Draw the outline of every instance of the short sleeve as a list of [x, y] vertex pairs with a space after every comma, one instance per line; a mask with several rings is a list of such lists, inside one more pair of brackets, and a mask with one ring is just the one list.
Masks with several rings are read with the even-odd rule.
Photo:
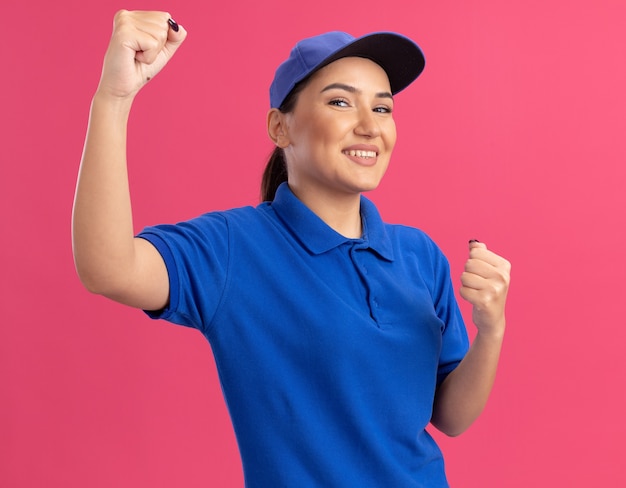
[[170, 289], [169, 303], [162, 311], [145, 311], [152, 318], [163, 319], [176, 324], [192, 327], [204, 331], [217, 309], [224, 289], [228, 271], [229, 249], [229, 234], [227, 218], [221, 213], [208, 213], [194, 219], [173, 225], [160, 225], [146, 228], [137, 236], [149, 241], [158, 251], [164, 260], [168, 274]]
[[442, 346], [439, 361], [437, 377], [437, 385], [441, 384], [450, 372], [454, 370], [467, 353], [469, 346], [469, 341], [466, 327], [455, 296], [451, 280], [449, 263], [446, 257], [437, 249], [435, 272], [435, 283], [434, 304], [437, 315], [445, 325], [442, 334]]

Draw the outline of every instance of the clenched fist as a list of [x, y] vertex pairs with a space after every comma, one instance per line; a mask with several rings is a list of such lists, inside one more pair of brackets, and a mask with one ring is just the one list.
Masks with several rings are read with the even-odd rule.
[[105, 56], [101, 79], [97, 90], [102, 94], [114, 97], [125, 98], [133, 98], [140, 89], [160, 71], [174, 54], [186, 37], [187, 33], [181, 25], [176, 31], [177, 24], [168, 22], [172, 19], [167, 12], [133, 11], [121, 10], [115, 14], [113, 33]]
[[510, 281], [510, 275], [511, 265], [507, 260], [488, 250], [486, 245], [477, 241], [470, 241], [469, 258], [466, 263], [465, 270], [462, 274], [460, 296], [473, 305], [473, 321], [480, 333], [503, 335], [505, 324], [505, 304]]

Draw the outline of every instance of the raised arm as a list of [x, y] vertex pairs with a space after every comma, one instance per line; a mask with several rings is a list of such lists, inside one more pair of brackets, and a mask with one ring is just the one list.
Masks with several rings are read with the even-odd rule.
[[73, 210], [72, 233], [75, 264], [80, 279], [89, 290], [134, 307], [153, 310], [162, 308], [168, 303], [169, 287], [167, 273], [162, 258], [153, 246], [145, 240], [134, 237], [126, 158], [127, 121], [134, 97], [166, 64], [186, 37], [185, 29], [169, 22], [169, 14], [162, 12], [136, 12], [120, 11], [115, 16], [113, 33], [105, 56], [100, 83], [93, 98], [87, 134], [78, 179]]
[[451, 372], [438, 389], [435, 398], [432, 421], [437, 428], [448, 435], [455, 436], [465, 431], [482, 412], [490, 394], [495, 379], [505, 328], [505, 305], [510, 279], [510, 262], [487, 249], [486, 245], [475, 241], [470, 241], [470, 255], [461, 278], [462, 284], [460, 291], [461, 296], [473, 305], [473, 321], [477, 328], [477, 334], [467, 354], [455, 370]]

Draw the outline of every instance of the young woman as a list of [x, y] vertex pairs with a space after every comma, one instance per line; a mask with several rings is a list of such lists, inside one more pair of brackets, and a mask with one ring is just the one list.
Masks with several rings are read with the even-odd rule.
[[277, 71], [271, 87], [267, 130], [276, 147], [263, 179], [264, 202], [258, 206], [209, 213], [179, 224], [151, 227], [134, 237], [126, 165], [126, 125], [134, 96], [171, 58], [187, 35], [165, 12], [118, 12], [98, 88], [94, 97], [76, 193], [73, 221], [74, 254], [79, 277], [90, 291], [147, 311], [152, 316], [199, 329], [210, 342], [240, 449], [247, 487], [447, 487], [442, 455], [425, 428], [430, 422], [448, 435], [459, 435], [475, 420], [485, 405], [495, 377], [505, 325], [504, 309], [511, 265], [476, 241], [471, 241], [460, 294], [472, 304], [477, 334], [471, 346], [453, 292], [447, 260], [433, 242], [418, 229], [384, 223], [372, 203], [360, 194], [376, 188], [384, 175], [396, 141], [392, 96], [410, 84], [425, 67], [421, 49], [409, 39], [394, 33], [376, 33], [358, 39], [336, 31], [300, 41]]

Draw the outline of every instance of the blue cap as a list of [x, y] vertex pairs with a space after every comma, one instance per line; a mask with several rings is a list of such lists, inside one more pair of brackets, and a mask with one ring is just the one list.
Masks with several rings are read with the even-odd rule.
[[393, 32], [377, 32], [356, 38], [344, 32], [334, 31], [302, 40], [295, 45], [288, 58], [276, 70], [274, 79], [270, 87], [270, 107], [278, 109], [297, 83], [316, 71], [336, 60], [346, 57], [361, 57], [369, 59], [380, 65], [386, 71], [393, 95], [405, 88], [417, 78], [424, 69], [425, 61], [421, 48], [409, 38]]

